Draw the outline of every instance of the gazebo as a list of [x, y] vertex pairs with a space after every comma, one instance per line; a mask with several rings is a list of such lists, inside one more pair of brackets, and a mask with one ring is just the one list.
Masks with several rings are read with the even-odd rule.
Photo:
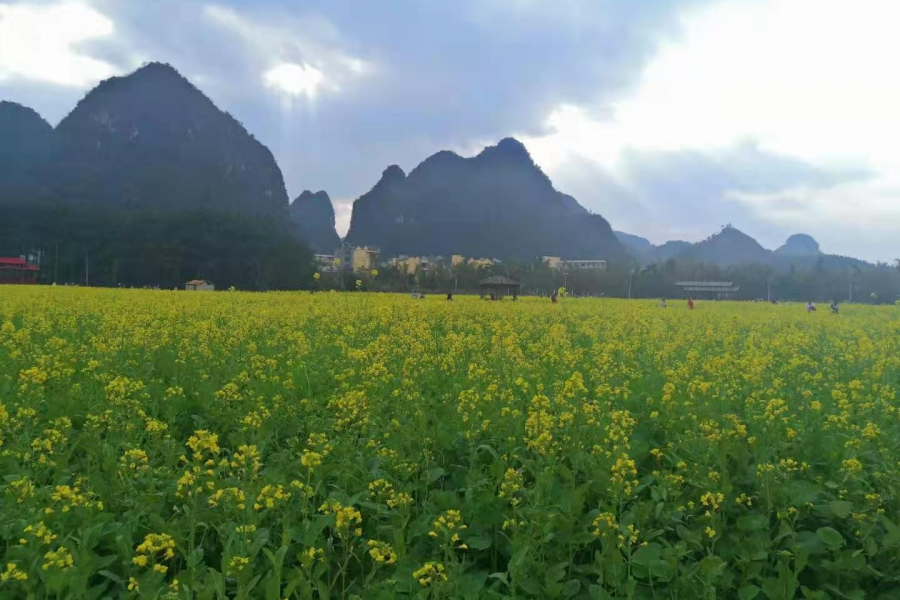
[[516, 299], [520, 292], [521, 286], [519, 282], [503, 276], [493, 276], [480, 281], [480, 286], [481, 298], [484, 299], [486, 295], [497, 300], [501, 299], [507, 295], [512, 295], [513, 299]]

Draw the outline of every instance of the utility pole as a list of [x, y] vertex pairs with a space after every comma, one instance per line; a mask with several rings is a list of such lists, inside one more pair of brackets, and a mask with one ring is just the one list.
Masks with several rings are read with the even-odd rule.
[[634, 272], [633, 268], [629, 273], [628, 288], [628, 299], [632, 299], [632, 280]]
[[852, 304], [853, 297], [852, 295], [853, 291], [853, 287], [852, 280], [849, 284], [849, 301], [848, 303]]

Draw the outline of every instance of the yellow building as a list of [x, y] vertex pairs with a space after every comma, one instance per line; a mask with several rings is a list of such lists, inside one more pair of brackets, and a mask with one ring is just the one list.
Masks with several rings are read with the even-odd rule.
[[398, 269], [407, 274], [415, 274], [422, 265], [422, 259], [419, 257], [408, 257], [406, 258], [393, 258], [390, 262], [391, 266], [397, 267]]
[[467, 262], [468, 266], [479, 268], [484, 268], [493, 266], [495, 263], [499, 263], [500, 261], [496, 259], [484, 258], [477, 259], [473, 258], [469, 258]]
[[369, 271], [375, 268], [377, 264], [377, 259], [379, 255], [379, 250], [376, 248], [365, 247], [357, 247], [353, 250], [352, 261], [353, 271], [358, 272], [362, 272]]
[[543, 256], [542, 259], [547, 266], [552, 269], [558, 269], [563, 267], [564, 261], [562, 261], [561, 257], [551, 256]]
[[454, 254], [451, 258], [451, 267], [455, 267], [464, 263], [466, 258], [462, 255]]

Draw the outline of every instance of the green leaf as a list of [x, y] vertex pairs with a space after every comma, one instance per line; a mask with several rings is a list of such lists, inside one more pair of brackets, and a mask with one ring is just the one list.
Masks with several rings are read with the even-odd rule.
[[768, 529], [769, 525], [769, 519], [767, 516], [759, 515], [746, 515], [738, 518], [736, 523], [739, 530], [745, 532]]
[[433, 483], [445, 475], [444, 469], [440, 467], [436, 467], [431, 469], [427, 471], [427, 481], [429, 484]]
[[841, 547], [844, 541], [842, 535], [836, 530], [830, 527], [821, 527], [816, 532], [817, 536], [831, 549], [834, 550]]
[[752, 600], [758, 595], [761, 590], [758, 586], [751, 584], [740, 587], [738, 591], [738, 596], [739, 600]]
[[831, 502], [827, 505], [837, 518], [843, 518], [841, 519], [848, 517], [851, 513], [854, 505], [848, 501], [843, 501], [837, 500]]
[[646, 546], [642, 546], [631, 556], [631, 562], [636, 565], [643, 566], [649, 566], [653, 560], [659, 560], [661, 548], [658, 544], [652, 543]]
[[659, 580], [666, 582], [671, 580], [675, 574], [675, 567], [667, 561], [659, 559], [650, 561], [649, 568], [651, 576], [656, 578]]
[[707, 556], [700, 562], [701, 572], [711, 579], [719, 576], [724, 570], [727, 564], [727, 563], [717, 556]]
[[492, 539], [487, 536], [473, 536], [467, 539], [466, 543], [471, 549], [480, 550], [484, 550], [488, 548], [492, 545]]
[[573, 597], [578, 594], [581, 588], [581, 583], [577, 578], [568, 580], [563, 588], [562, 593], [563, 596], [569, 598]]

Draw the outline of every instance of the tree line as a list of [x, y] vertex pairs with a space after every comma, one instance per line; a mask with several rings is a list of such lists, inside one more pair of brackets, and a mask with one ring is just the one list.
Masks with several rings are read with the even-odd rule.
[[40, 256], [39, 283], [49, 283], [103, 286], [182, 288], [188, 279], [207, 279], [221, 289], [233, 286], [244, 290], [300, 289], [309, 287], [312, 277], [311, 254], [307, 246], [292, 233], [285, 221], [265, 216], [255, 216], [207, 208], [159, 210], [149, 209], [115, 209], [70, 204], [49, 199], [31, 199], [26, 202], [8, 202], [0, 206], [0, 255], [32, 254]]
[[523, 294], [547, 295], [564, 286], [570, 295], [583, 296], [631, 298], [679, 298], [687, 295], [675, 284], [680, 281], [729, 281], [741, 289], [728, 297], [735, 300], [830, 301], [882, 304], [900, 301], [900, 268], [884, 264], [874, 265], [863, 268], [855, 265], [837, 268], [828, 265], [827, 260], [815, 260], [780, 268], [756, 264], [745, 264], [723, 267], [712, 264], [673, 259], [642, 268], [630, 260], [611, 262], [605, 270], [554, 270], [539, 260], [530, 262], [512, 261], [479, 268], [464, 264], [453, 267], [444, 263], [413, 273], [394, 267], [379, 267], [377, 277], [368, 273], [321, 273], [315, 288], [354, 290], [358, 280], [362, 289], [387, 292], [478, 293], [481, 279], [496, 275], [506, 276], [521, 282]]

